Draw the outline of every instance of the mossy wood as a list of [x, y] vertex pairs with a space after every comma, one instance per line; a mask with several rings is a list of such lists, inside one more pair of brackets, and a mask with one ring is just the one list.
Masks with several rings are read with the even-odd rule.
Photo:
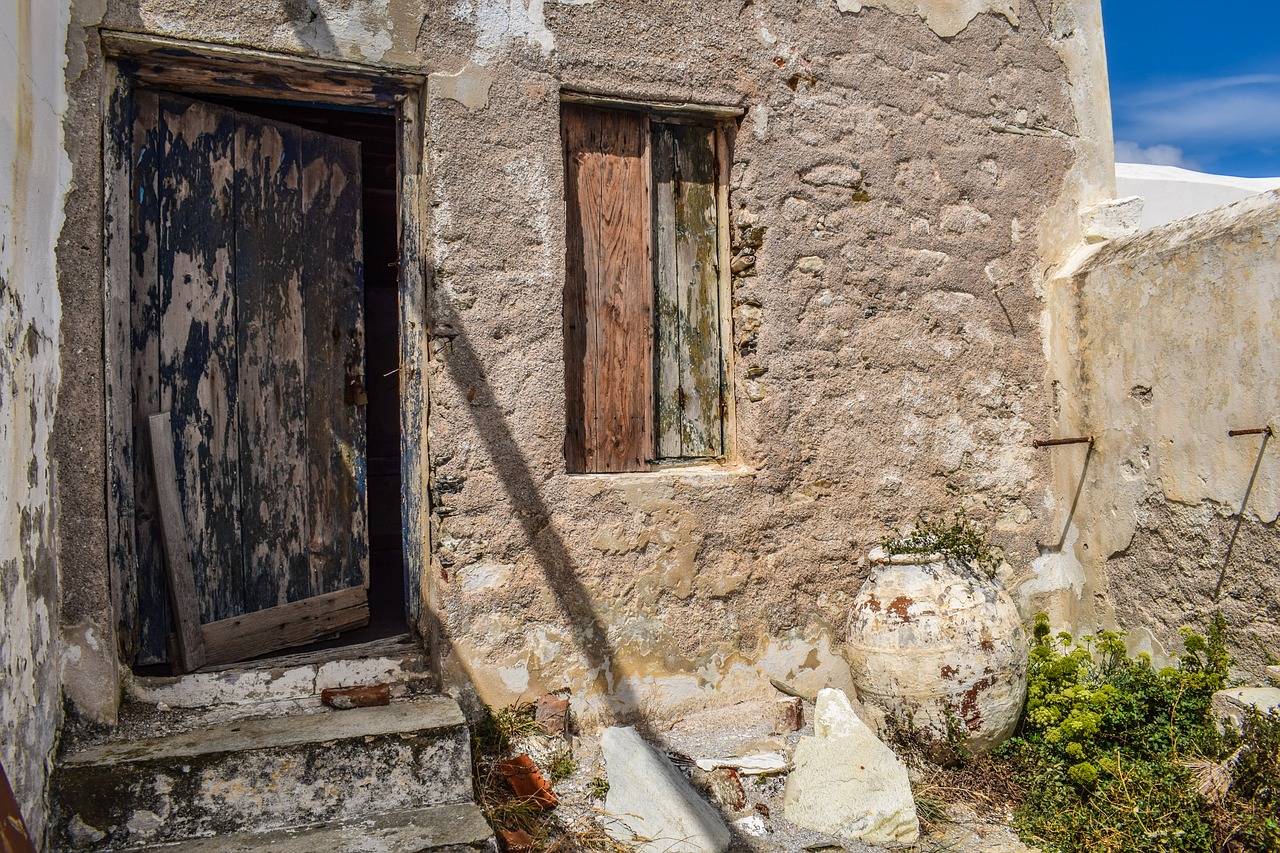
[[666, 460], [721, 456], [723, 447], [719, 287], [718, 207], [716, 187], [716, 129], [691, 124], [653, 123], [656, 285], [656, 365], [657, 457]]

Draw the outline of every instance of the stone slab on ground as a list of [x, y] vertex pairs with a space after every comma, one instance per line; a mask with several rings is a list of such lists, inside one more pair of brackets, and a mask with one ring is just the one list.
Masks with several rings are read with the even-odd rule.
[[452, 804], [390, 812], [313, 827], [278, 830], [261, 833], [244, 833], [196, 839], [148, 848], [165, 853], [314, 853], [462, 853], [497, 853], [497, 846], [490, 828], [479, 808], [472, 804]]
[[955, 805], [947, 810], [950, 821], [934, 828], [925, 840], [928, 849], [950, 853], [1040, 853], [1039, 848], [1029, 847], [1020, 840], [1015, 829], [1010, 825], [1012, 818], [1008, 815], [983, 816], [972, 807], [965, 805]]
[[1265, 715], [1274, 710], [1280, 710], [1280, 687], [1246, 687], [1219, 691], [1213, 694], [1212, 707], [1215, 721], [1229, 720], [1237, 729], [1241, 727], [1249, 708], [1253, 708]]
[[685, 777], [665, 755], [646, 742], [633, 727], [615, 727], [606, 730], [601, 737], [601, 748], [608, 776], [609, 790], [605, 803], [607, 833], [623, 843], [633, 843], [640, 853], [725, 853], [730, 846], [731, 835], [720, 814], [694, 791]]
[[263, 719], [249, 719], [166, 737], [106, 741], [62, 756], [54, 770], [50, 790], [56, 818], [55, 849], [70, 849], [99, 833], [105, 834], [99, 846], [123, 848], [240, 832], [259, 832], [341, 821], [396, 810], [471, 801], [469, 731], [455, 702], [436, 696], [377, 707]]
[[816, 737], [801, 738], [793, 757], [794, 768], [787, 780], [784, 799], [786, 819], [802, 827], [844, 838], [856, 838], [875, 843], [913, 843], [920, 832], [906, 768], [858, 717], [844, 692], [828, 688], [819, 694], [815, 718]]

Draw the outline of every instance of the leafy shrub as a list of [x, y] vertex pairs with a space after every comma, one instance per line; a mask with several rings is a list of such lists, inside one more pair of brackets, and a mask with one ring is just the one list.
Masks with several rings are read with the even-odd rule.
[[979, 524], [968, 519], [963, 510], [956, 511], [950, 524], [929, 519], [923, 515], [917, 517], [913, 530], [904, 536], [887, 538], [881, 545], [889, 555], [908, 554], [939, 554], [957, 559], [983, 571], [989, 577], [993, 577], [1001, 562], [1000, 554], [990, 544], [986, 529]]
[[[1175, 666], [1156, 669], [1147, 655], [1128, 657], [1121, 632], [1104, 632], [1076, 639], [1066, 633], [1053, 634], [1045, 614], [1037, 615], [1028, 671], [1028, 698], [1018, 734], [992, 754], [966, 759], [951, 769], [935, 768], [925, 774], [929, 792], [965, 791], [972, 800], [1013, 808], [1015, 825], [1023, 839], [1049, 853], [1280, 853], [1280, 713], [1248, 715], [1239, 731], [1219, 732], [1213, 720], [1212, 694], [1226, 686], [1229, 665], [1223, 618], [1215, 615], [1203, 636], [1183, 630], [1184, 651]], [[928, 751], [918, 748], [907, 754], [934, 758]]]
[[1190, 633], [1185, 636], [1186, 651], [1179, 666], [1155, 670], [1147, 656], [1128, 658], [1122, 634], [1108, 631], [1076, 640], [1066, 633], [1053, 635], [1046, 614], [1037, 615], [1028, 673], [1028, 698], [1019, 738], [1010, 744], [1029, 796], [1014, 818], [1023, 836], [1046, 848], [1067, 853], [1102, 851], [1211, 851], [1214, 830], [1192, 785], [1190, 771], [1176, 759], [1181, 755], [1216, 755], [1222, 746], [1210, 714], [1211, 694], [1225, 683], [1227, 661], [1219, 622], [1211, 626], [1208, 640]]

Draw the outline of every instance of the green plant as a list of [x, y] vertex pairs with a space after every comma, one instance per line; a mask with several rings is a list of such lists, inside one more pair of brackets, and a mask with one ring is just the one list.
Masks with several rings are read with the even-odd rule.
[[1003, 748], [1012, 757], [1027, 791], [1026, 803], [1016, 811], [1015, 823], [1026, 840], [1059, 853], [1201, 851], [1215, 850], [1214, 838], [1221, 835], [1211, 809], [1197, 788], [1186, 760], [1219, 758], [1226, 747], [1212, 720], [1211, 695], [1224, 686], [1230, 661], [1226, 651], [1224, 621], [1216, 616], [1203, 637], [1189, 630], [1183, 632], [1185, 651], [1176, 667], [1155, 669], [1147, 655], [1127, 656], [1123, 633], [1107, 631], [1077, 639], [1065, 633], [1054, 634], [1044, 613], [1037, 615], [1029, 664], [1027, 705], [1019, 736]]
[[1280, 851], [1280, 713], [1273, 711], [1266, 716], [1251, 708], [1238, 732], [1228, 732], [1227, 747], [1234, 748], [1229, 759], [1224, 763], [1229, 771], [1229, 780], [1219, 804], [1218, 839], [1221, 849]]
[[1002, 560], [998, 551], [990, 544], [987, 530], [979, 524], [968, 519], [963, 510], [956, 511], [950, 523], [939, 520], [931, 520], [923, 514], [917, 517], [914, 528], [903, 536], [886, 538], [882, 543], [884, 550], [891, 555], [906, 554], [939, 554], [957, 559], [982, 571], [989, 577], [993, 577]]
[[573, 775], [577, 767], [577, 763], [571, 752], [567, 748], [556, 751], [548, 761], [548, 772], [552, 783], [563, 781]]
[[508, 707], [496, 709], [490, 706], [485, 705], [479, 720], [474, 724], [474, 733], [477, 750], [483, 752], [501, 752], [507, 750], [515, 740], [545, 733], [544, 727], [535, 720], [535, 706], [529, 702], [519, 702]]
[[610, 789], [610, 785], [606, 777], [596, 776], [591, 779], [588, 788], [591, 797], [597, 800], [604, 800], [607, 796]]

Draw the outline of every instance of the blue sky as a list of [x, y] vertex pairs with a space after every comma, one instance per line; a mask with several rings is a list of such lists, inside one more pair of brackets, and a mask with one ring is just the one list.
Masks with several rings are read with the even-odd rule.
[[1280, 177], [1280, 2], [1269, 0], [1219, 0], [1216, 4], [1181, 0], [1102, 0], [1117, 156], [1121, 162], [1150, 162], [1246, 177]]

